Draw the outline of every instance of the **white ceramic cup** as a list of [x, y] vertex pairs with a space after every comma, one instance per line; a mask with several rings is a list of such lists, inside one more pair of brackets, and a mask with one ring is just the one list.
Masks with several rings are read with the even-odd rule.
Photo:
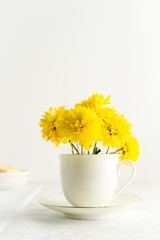
[[[82, 207], [96, 207], [109, 205], [113, 198], [117, 196], [132, 180], [135, 176], [136, 170], [135, 164], [130, 160], [124, 160], [119, 163], [119, 157], [117, 154], [83, 155], [60, 154], [60, 160], [61, 180], [63, 191], [66, 198], [73, 206]], [[121, 166], [126, 163], [127, 163], [131, 166], [132, 170], [131, 174], [129, 178], [121, 187], [117, 189], [118, 179], [119, 174]]]

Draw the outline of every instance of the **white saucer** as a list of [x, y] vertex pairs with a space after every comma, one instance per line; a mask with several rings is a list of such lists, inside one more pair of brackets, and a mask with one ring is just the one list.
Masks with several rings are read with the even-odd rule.
[[27, 178], [30, 176], [30, 172], [27, 170], [19, 170], [21, 171], [13, 172], [0, 172], [0, 180], [8, 180], [6, 181], [13, 180], [17, 180]]
[[30, 172], [27, 170], [19, 170], [21, 171], [13, 172], [0, 172], [0, 190], [3, 189], [10, 189], [21, 186], [26, 185], [30, 179]]
[[103, 219], [113, 214], [118, 213], [128, 208], [141, 201], [141, 197], [131, 194], [121, 194], [115, 199], [114, 199], [110, 206], [98, 207], [85, 207], [87, 208], [81, 207], [75, 207], [68, 203], [66, 199], [65, 199], [63, 195], [59, 196], [55, 196], [41, 197], [38, 201], [39, 203], [48, 208], [57, 212], [63, 213], [67, 218], [80, 219]]

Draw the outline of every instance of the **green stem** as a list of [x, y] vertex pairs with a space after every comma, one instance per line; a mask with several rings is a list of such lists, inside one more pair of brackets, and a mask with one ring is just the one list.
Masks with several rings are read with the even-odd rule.
[[75, 147], [73, 143], [70, 143], [71, 145], [75, 150], [78, 154], [80, 154], [77, 148]]
[[83, 153], [83, 146], [81, 146], [81, 156]]
[[106, 152], [107, 155], [109, 151], [109, 145]]
[[97, 142], [95, 142], [95, 146], [94, 146], [92, 154], [96, 154], [95, 153], [97, 149]]
[[119, 150], [114, 151], [116, 152], [112, 152], [109, 154], [114, 154], [119, 152], [123, 149], [119, 149]]
[[74, 149], [72, 145], [71, 146], [73, 156], [74, 154]]
[[90, 154], [90, 150], [91, 146], [90, 146], [88, 151], [86, 152], [89, 154]]
[[79, 151], [79, 144], [77, 142], [77, 148]]

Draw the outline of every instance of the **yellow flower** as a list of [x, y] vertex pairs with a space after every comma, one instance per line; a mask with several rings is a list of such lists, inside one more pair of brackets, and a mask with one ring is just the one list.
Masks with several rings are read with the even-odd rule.
[[114, 112], [111, 113], [113, 114], [109, 114], [109, 118], [107, 113], [106, 117], [106, 119], [104, 114], [101, 126], [102, 142], [103, 146], [109, 146], [113, 148], [117, 148], [117, 147], [121, 146], [122, 142], [123, 144], [131, 134], [131, 124], [127, 121], [123, 115], [120, 115]]
[[138, 158], [139, 154], [139, 147], [137, 139], [132, 136], [130, 136], [126, 142], [125, 141], [125, 145], [124, 143], [121, 148], [122, 150], [122, 154], [119, 159], [122, 160], [128, 159], [134, 161], [135, 163]]
[[116, 111], [113, 106], [112, 108], [109, 107], [103, 107], [105, 108], [101, 108], [98, 114], [97, 113], [98, 117], [101, 117], [99, 118], [103, 119], [107, 120], [108, 119], [115, 113], [116, 113]]
[[65, 138], [70, 140], [70, 142], [78, 143], [86, 149], [84, 150], [89, 150], [89, 146], [94, 146], [93, 141], [97, 141], [99, 140], [100, 128], [99, 120], [94, 110], [90, 108], [87, 108], [82, 106], [78, 106], [73, 109], [68, 110], [65, 115], [62, 122], [61, 123], [59, 129], [60, 134], [65, 137]]
[[110, 99], [110, 95], [107, 95], [109, 96], [105, 99], [103, 95], [104, 94], [91, 94], [93, 95], [86, 100], [82, 100], [81, 103], [79, 103], [75, 104], [76, 108], [78, 106], [84, 106], [88, 108], [93, 108], [97, 114], [98, 114], [102, 107], [110, 103], [109, 101]]
[[56, 145], [56, 147], [62, 142], [63, 138], [59, 136], [58, 129], [59, 123], [60, 123], [65, 112], [66, 112], [65, 107], [54, 108], [50, 107], [49, 110], [49, 112], [45, 112], [45, 115], [41, 116], [44, 118], [40, 119], [40, 123], [39, 123], [42, 128], [41, 133], [42, 131], [42, 137], [47, 140], [46, 141], [50, 140], [52, 142]]

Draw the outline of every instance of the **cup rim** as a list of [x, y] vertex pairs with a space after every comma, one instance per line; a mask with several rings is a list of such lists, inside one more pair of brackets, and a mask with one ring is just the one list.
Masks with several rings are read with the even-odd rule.
[[116, 156], [116, 160], [119, 156], [119, 154], [59, 154], [59, 157], [68, 157], [66, 156], [73, 158], [84, 158], [82, 157], [87, 158], [96, 158], [105, 157], [107, 158], [108, 156], [108, 159], [114, 158], [114, 160]]
[[108, 154], [103, 153], [95, 154], [77, 154], [67, 153], [63, 153], [58, 155], [67, 155], [80, 156], [99, 156], [106, 155], [104, 156], [108, 155], [106, 156], [110, 155], [108, 156], [116, 155], [120, 155], [117, 153], [112, 154], [108, 153]]

